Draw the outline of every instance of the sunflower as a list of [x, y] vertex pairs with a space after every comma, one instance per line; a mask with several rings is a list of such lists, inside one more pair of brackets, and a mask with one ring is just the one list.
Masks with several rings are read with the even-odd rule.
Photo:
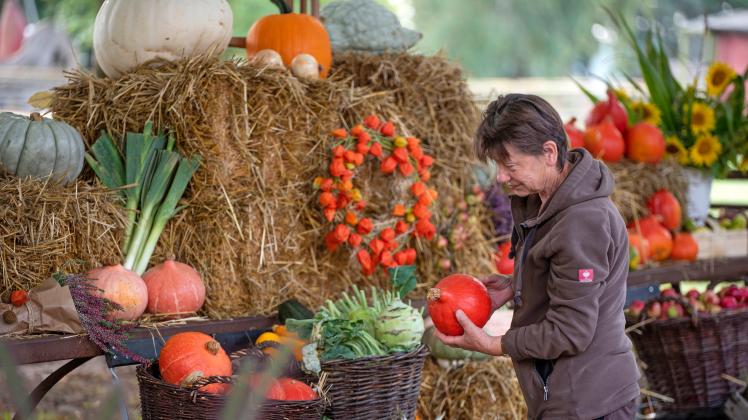
[[631, 108], [633, 112], [641, 117], [643, 122], [647, 122], [655, 126], [659, 124], [661, 112], [654, 104], [646, 102], [640, 101], [636, 101], [632, 103]]
[[735, 78], [736, 74], [734, 70], [728, 65], [722, 62], [715, 61], [709, 68], [706, 78], [707, 91], [710, 96], [719, 96], [730, 82]]
[[702, 102], [694, 102], [691, 111], [691, 129], [694, 134], [708, 133], [715, 127], [715, 121], [714, 110], [706, 104]]
[[689, 149], [689, 155], [692, 162], [697, 166], [711, 166], [718, 158], [722, 150], [722, 146], [718, 138], [712, 135], [705, 135], [698, 138], [693, 146]]
[[681, 165], [687, 165], [689, 162], [688, 152], [682, 143], [676, 136], [671, 136], [666, 139], [666, 152], [668, 156], [674, 159]]

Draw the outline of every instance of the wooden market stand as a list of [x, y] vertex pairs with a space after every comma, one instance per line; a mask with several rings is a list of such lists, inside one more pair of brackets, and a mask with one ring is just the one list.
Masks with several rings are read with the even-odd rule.
[[[17, 364], [27, 364], [66, 360], [71, 360], [48, 376], [32, 391], [30, 405], [33, 409], [49, 390], [61, 379], [76, 368], [94, 357], [103, 355], [102, 351], [84, 335], [66, 336], [53, 336], [49, 335], [36, 338], [0, 338], [0, 344], [8, 349]], [[213, 335], [228, 352], [247, 347], [264, 330], [268, 329], [278, 320], [274, 317], [249, 317], [226, 320], [190, 322], [180, 325], [155, 328], [135, 328], [126, 344], [130, 350], [150, 359], [156, 358], [160, 350], [162, 341], [174, 334], [186, 331], [198, 331]], [[665, 283], [675, 283], [685, 280], [709, 279], [712, 284], [728, 280], [748, 280], [748, 256], [717, 259], [701, 260], [691, 263], [673, 263], [658, 267], [629, 272], [628, 283], [630, 288], [646, 286], [654, 286]], [[136, 363], [132, 360], [118, 356], [106, 355], [108, 366], [112, 368]]]

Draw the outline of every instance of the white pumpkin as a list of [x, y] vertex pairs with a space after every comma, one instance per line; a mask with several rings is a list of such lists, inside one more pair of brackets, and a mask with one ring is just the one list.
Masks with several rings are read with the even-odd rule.
[[117, 78], [138, 65], [155, 58], [171, 60], [212, 52], [216, 56], [222, 53], [228, 46], [232, 33], [233, 14], [227, 0], [106, 0], [101, 7], [95, 20], [93, 41], [96, 60], [105, 74], [112, 78]]
[[299, 78], [305, 79], [316, 80], [320, 78], [320, 68], [318, 62], [312, 55], [303, 53], [295, 56], [291, 63], [290, 69], [293, 75]]
[[260, 64], [265, 65], [269, 68], [278, 69], [283, 69], [285, 68], [282, 57], [279, 53], [274, 50], [270, 49], [265, 49], [258, 51], [254, 56], [250, 57], [255, 60]]

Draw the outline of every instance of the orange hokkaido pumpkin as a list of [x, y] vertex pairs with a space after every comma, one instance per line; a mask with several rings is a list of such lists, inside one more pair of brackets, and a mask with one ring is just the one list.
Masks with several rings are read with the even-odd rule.
[[[163, 380], [168, 383], [181, 386], [186, 386], [202, 377], [213, 376], [229, 376], [233, 373], [230, 359], [218, 342], [208, 335], [200, 332], [185, 332], [174, 335], [167, 340], [159, 355], [158, 363], [160, 372]], [[230, 386], [223, 384], [211, 384], [200, 388], [200, 391], [212, 393], [226, 393]]]
[[103, 297], [120, 305], [122, 309], [117, 311], [113, 311], [108, 314], [109, 318], [117, 320], [126, 320], [133, 321], [142, 315], [146, 308], [148, 301], [148, 293], [146, 285], [140, 276], [134, 272], [126, 269], [121, 265], [115, 265], [111, 266], [101, 267], [90, 270], [85, 276], [92, 280], [92, 285], [96, 287], [100, 290], [99, 294]]
[[641, 235], [637, 234], [633, 230], [629, 230], [629, 242], [630, 246], [636, 248], [639, 254], [640, 262], [642, 264], [646, 263], [650, 259], [651, 255], [650, 245], [648, 240]]
[[196, 312], [202, 307], [205, 299], [205, 288], [198, 272], [189, 265], [175, 261], [170, 256], [166, 261], [149, 269], [142, 277], [148, 289], [148, 303], [147, 308], [148, 312], [156, 314], [182, 314]]
[[696, 261], [698, 253], [698, 244], [691, 234], [686, 232], [682, 232], [675, 235], [673, 242], [673, 247], [671, 257], [674, 260]]
[[673, 241], [671, 233], [663, 225], [656, 225], [649, 234], [645, 235], [650, 244], [652, 260], [661, 261], [667, 259], [671, 254], [673, 246]]
[[315, 58], [320, 67], [320, 77], [324, 78], [328, 75], [332, 62], [332, 50], [328, 32], [318, 19], [310, 15], [293, 13], [284, 0], [271, 0], [279, 9], [281, 14], [262, 17], [254, 23], [247, 34], [246, 43], [246, 50], [249, 57], [253, 56], [261, 50], [270, 49], [279, 53], [286, 67], [290, 67], [292, 60], [298, 55], [304, 53], [311, 55]]
[[625, 138], [626, 144], [626, 156], [630, 159], [639, 162], [654, 164], [659, 162], [665, 154], [665, 141], [661, 130], [654, 125], [646, 122], [640, 122], [628, 128]]
[[278, 381], [283, 389], [285, 396], [284, 400], [298, 401], [309, 400], [313, 400], [317, 398], [316, 392], [306, 384], [297, 380], [289, 378], [280, 378]]

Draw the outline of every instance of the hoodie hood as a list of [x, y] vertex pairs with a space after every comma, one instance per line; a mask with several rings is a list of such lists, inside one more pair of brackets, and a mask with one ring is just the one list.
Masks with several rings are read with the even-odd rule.
[[609, 197], [612, 193], [615, 185], [614, 178], [605, 164], [598, 160], [593, 158], [586, 149], [575, 149], [569, 152], [569, 161], [572, 166], [566, 178], [541, 210], [541, 203], [538, 193], [525, 197], [512, 196], [512, 212], [516, 224], [521, 224], [529, 228], [542, 223], [569, 207], [587, 201], [603, 197]]

